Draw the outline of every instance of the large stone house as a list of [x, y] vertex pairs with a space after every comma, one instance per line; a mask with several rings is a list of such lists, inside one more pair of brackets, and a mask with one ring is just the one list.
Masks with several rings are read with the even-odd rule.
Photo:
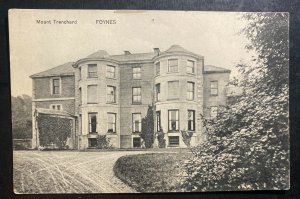
[[153, 52], [133, 54], [128, 51], [121, 55], [110, 55], [105, 51], [101, 50], [75, 62], [70, 62], [31, 76], [33, 84], [33, 148], [40, 146], [39, 135], [39, 126], [36, 118], [40, 115], [69, 119], [71, 128], [65, 130], [71, 132], [67, 142], [70, 148], [83, 149], [96, 147], [98, 134], [105, 135], [109, 138], [112, 145], [117, 148], [126, 148], [141, 147], [141, 140], [140, 136], [142, 120], [146, 115], [149, 105], [154, 106], [154, 126], [155, 132], [164, 131], [167, 147], [185, 147], [180, 131], [184, 130], [194, 132], [191, 141], [191, 145], [195, 145], [201, 142], [203, 138], [203, 128], [201, 115], [208, 118], [215, 117], [218, 112], [218, 107], [226, 105], [226, 85], [229, 80], [230, 70], [223, 68], [205, 64], [203, 56], [190, 52], [178, 45], [173, 45], [167, 50], [162, 52], [156, 47]]

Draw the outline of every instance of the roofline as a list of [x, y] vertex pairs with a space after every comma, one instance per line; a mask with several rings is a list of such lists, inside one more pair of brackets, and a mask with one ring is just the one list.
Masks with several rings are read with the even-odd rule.
[[65, 73], [57, 74], [44, 75], [40, 75], [36, 74], [29, 76], [29, 77], [33, 79], [36, 78], [52, 77], [56, 77], [69, 76], [75, 76], [75, 73], [73, 72], [69, 73]]
[[80, 63], [87, 61], [107, 61], [112, 62], [117, 64], [121, 63], [118, 61], [113, 59], [107, 58], [83, 58], [81, 59], [80, 59], [73, 64], [71, 65], [75, 68], [77, 68]]
[[158, 59], [162, 58], [163, 57], [175, 55], [183, 55], [192, 57], [198, 59], [204, 59], [204, 56], [198, 55], [193, 53], [185, 52], [177, 51], [179, 52], [163, 52], [159, 54], [160, 55], [154, 57], [152, 60], [155, 61]]

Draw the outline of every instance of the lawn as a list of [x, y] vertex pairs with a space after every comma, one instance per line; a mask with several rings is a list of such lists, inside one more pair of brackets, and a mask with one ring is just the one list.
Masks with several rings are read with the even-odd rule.
[[176, 192], [180, 191], [180, 182], [183, 171], [181, 167], [181, 163], [190, 157], [193, 154], [184, 152], [185, 153], [156, 153], [146, 154], [132, 155], [120, 157], [117, 161], [114, 166], [114, 174], [124, 182], [139, 192]]

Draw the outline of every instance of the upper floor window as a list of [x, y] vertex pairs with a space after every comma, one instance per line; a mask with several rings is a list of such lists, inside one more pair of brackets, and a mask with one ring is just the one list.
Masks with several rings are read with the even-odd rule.
[[193, 110], [188, 110], [188, 130], [191, 131], [195, 131], [195, 111]]
[[81, 67], [79, 67], [79, 80], [80, 80], [82, 76], [81, 71]]
[[187, 100], [194, 100], [194, 82], [187, 82]]
[[82, 103], [82, 90], [83, 89], [79, 88], [79, 105], [83, 104]]
[[168, 123], [169, 131], [178, 131], [179, 129], [179, 110], [169, 110], [168, 113], [169, 113], [168, 118]]
[[88, 67], [88, 76], [89, 78], [93, 78], [97, 77], [97, 64], [89, 64]]
[[50, 107], [52, 110], [62, 110], [62, 105], [58, 104], [51, 104]]
[[115, 103], [116, 101], [116, 87], [112, 86], [107, 86], [107, 102], [111, 103]]
[[218, 95], [218, 81], [211, 81], [210, 84], [210, 94], [213, 95]]
[[159, 101], [160, 101], [160, 91], [161, 93], [160, 88], [160, 84], [156, 84], [156, 100]]
[[178, 72], [178, 59], [169, 59], [168, 62], [168, 72]]
[[108, 128], [107, 132], [110, 133], [116, 133], [116, 114], [114, 113], [109, 113], [107, 114], [108, 118]]
[[133, 67], [133, 79], [141, 79], [141, 67]]
[[194, 67], [195, 63], [196, 62], [189, 60], [187, 62], [187, 66], [186, 70], [187, 68], [187, 73], [189, 73], [194, 74], [195, 72], [195, 65]]
[[132, 116], [132, 132], [136, 132], [140, 133], [141, 131], [141, 122], [142, 118], [141, 117], [141, 113], [133, 113]]
[[218, 113], [218, 107], [216, 106], [211, 106], [210, 112], [210, 116], [212, 119], [217, 117]]
[[160, 132], [161, 130], [161, 113], [162, 112], [158, 111], [156, 113], [156, 123], [157, 129], [156, 127], [157, 132]]
[[109, 78], [115, 78], [115, 66], [107, 65], [106, 70], [106, 77]]
[[87, 88], [87, 103], [97, 103], [97, 85], [88, 85]]
[[53, 78], [52, 81], [52, 94], [60, 94], [60, 89], [61, 91], [60, 84], [60, 78]]
[[88, 113], [89, 125], [89, 133], [96, 133], [97, 131], [97, 113]]
[[160, 75], [160, 62], [157, 62], [156, 65], [156, 75]]
[[132, 97], [133, 103], [141, 103], [141, 87], [133, 87], [132, 90]]
[[179, 98], [179, 81], [169, 81], [168, 84], [168, 100], [180, 99]]

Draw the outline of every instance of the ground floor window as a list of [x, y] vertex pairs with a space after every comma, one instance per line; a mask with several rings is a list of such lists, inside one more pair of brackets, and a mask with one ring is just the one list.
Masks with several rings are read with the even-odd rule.
[[97, 138], [88, 138], [89, 147], [97, 147]]
[[107, 114], [108, 118], [108, 128], [107, 132], [110, 133], [116, 133], [116, 114], [114, 113], [109, 113]]
[[169, 110], [168, 113], [169, 111], [168, 121], [169, 119], [168, 125], [169, 131], [178, 131], [179, 129], [179, 110]]
[[169, 146], [178, 146], [179, 144], [179, 136], [169, 136]]
[[97, 131], [97, 113], [90, 113], [88, 114], [89, 120], [89, 133], [96, 133]]
[[140, 148], [141, 146], [141, 138], [139, 137], [134, 137], [133, 140], [133, 147], [136, 148]]

